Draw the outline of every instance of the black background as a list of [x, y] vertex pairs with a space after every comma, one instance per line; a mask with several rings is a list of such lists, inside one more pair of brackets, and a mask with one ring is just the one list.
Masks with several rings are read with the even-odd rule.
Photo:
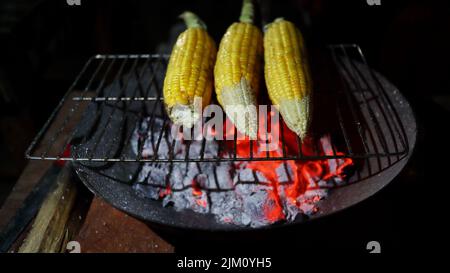
[[[209, 236], [190, 233], [179, 239], [167, 232], [160, 234], [174, 243], [178, 251], [235, 250], [262, 250], [282, 251], [287, 246], [302, 249], [354, 250], [363, 252], [368, 241], [378, 240], [385, 251], [418, 252], [432, 250], [429, 246], [444, 243], [446, 195], [444, 188], [449, 180], [446, 168], [448, 164], [450, 93], [450, 8], [447, 1], [393, 1], [381, 0], [381, 6], [370, 6], [363, 0], [334, 1], [330, 0], [299, 0], [295, 1], [262, 1], [267, 8], [262, 16], [268, 20], [282, 16], [297, 23], [304, 33], [309, 47], [321, 46], [332, 43], [357, 43], [362, 47], [370, 64], [394, 83], [409, 100], [415, 112], [419, 128], [418, 141], [411, 161], [401, 174], [387, 187], [371, 198], [345, 211], [318, 221], [286, 230], [275, 230], [269, 234], [254, 234], [245, 238], [236, 234], [236, 240], [229, 240], [229, 235]], [[166, 50], [159, 45], [170, 40], [169, 30], [177, 21], [176, 17], [187, 8], [198, 13], [208, 24], [208, 30], [217, 42], [228, 26], [239, 15], [240, 1], [211, 1], [203, 0], [155, 1], [81, 0], [81, 6], [68, 6], [66, 1], [21, 1], [5, 0], [0, 3], [0, 95], [0, 206], [16, 180], [26, 162], [22, 157], [24, 150], [64, 93], [89, 56], [100, 53], [149, 53]]]

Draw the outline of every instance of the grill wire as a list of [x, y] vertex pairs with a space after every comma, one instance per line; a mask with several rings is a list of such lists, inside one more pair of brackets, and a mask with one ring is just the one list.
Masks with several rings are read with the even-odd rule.
[[[340, 139], [343, 144], [337, 148], [332, 144], [332, 154], [325, 154], [318, 148], [318, 144], [312, 146], [313, 153], [305, 155], [302, 151], [301, 146], [302, 140], [297, 136], [298, 153], [292, 154], [287, 151], [284, 128], [280, 125], [280, 139], [282, 147], [282, 156], [272, 156], [268, 152], [265, 157], [253, 155], [253, 142], [250, 142], [248, 157], [237, 156], [237, 130], [234, 131], [233, 145], [226, 145], [224, 141], [219, 141], [217, 155], [210, 157], [204, 157], [206, 139], [192, 141], [201, 141], [201, 152], [193, 156], [189, 151], [191, 140], [187, 142], [186, 154], [181, 158], [173, 155], [175, 140], [171, 142], [168, 156], [163, 158], [157, 155], [161, 141], [168, 138], [170, 133], [170, 121], [164, 110], [162, 86], [169, 55], [97, 55], [90, 58], [27, 150], [26, 158], [37, 160], [55, 160], [88, 162], [147, 162], [164, 163], [187, 162], [206, 162], [268, 160], [298, 160], [302, 161], [349, 158], [362, 162], [367, 168], [369, 176], [380, 172], [404, 158], [410, 151], [404, 127], [398, 113], [384, 87], [375, 72], [371, 70], [359, 46], [354, 44], [346, 45], [341, 44], [328, 46], [335, 68], [338, 72], [342, 87], [337, 92], [334, 111], [336, 115], [328, 118], [335, 118], [339, 129], [333, 132], [331, 140]], [[147, 157], [142, 156], [144, 145], [140, 145], [138, 155], [123, 152], [130, 146], [132, 132], [120, 137], [111, 137], [109, 129], [113, 127], [121, 131], [133, 132], [135, 128], [124, 130], [130, 123], [139, 126], [145, 117], [150, 119], [148, 130], [152, 130], [156, 119], [162, 119], [163, 125], [153, 150], [153, 156]], [[78, 123], [85, 110], [90, 108], [96, 109], [88, 118], [93, 124], [88, 132], [80, 135]], [[90, 142], [89, 150], [80, 157], [67, 152], [68, 147], [84, 144]], [[112, 141], [110, 146], [119, 151], [105, 151], [97, 148], [104, 141]], [[116, 86], [113, 92], [106, 92], [111, 84]], [[128, 121], [127, 116], [134, 116], [133, 122]], [[356, 180], [361, 180], [361, 175], [358, 170]], [[51, 127], [55, 133], [51, 135], [47, 133]], [[118, 113], [122, 113], [119, 119], [114, 118]], [[102, 127], [96, 121], [103, 120]], [[107, 116], [104, 109], [109, 109]], [[224, 153], [230, 156], [223, 157]]]

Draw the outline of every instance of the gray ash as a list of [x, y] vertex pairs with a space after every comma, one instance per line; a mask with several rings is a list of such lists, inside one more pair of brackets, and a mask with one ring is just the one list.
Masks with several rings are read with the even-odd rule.
[[[273, 198], [273, 185], [262, 172], [248, 168], [248, 162], [210, 162], [156, 163], [150, 162], [144, 164], [133, 187], [139, 195], [156, 200], [161, 200], [163, 206], [170, 206], [177, 210], [190, 209], [198, 213], [212, 213], [218, 222], [255, 227], [260, 227], [282, 220], [291, 221], [300, 215], [311, 215], [317, 211], [317, 202], [327, 196], [329, 187], [344, 182], [337, 176], [330, 176], [328, 180], [324, 181], [317, 177], [311, 177], [310, 185], [303, 194], [297, 196], [295, 202], [286, 197], [286, 193], [292, 185], [293, 170], [290, 164], [286, 163], [280, 164], [276, 170], [278, 181], [277, 185], [278, 201]], [[163, 125], [162, 119], [155, 118], [153, 130], [148, 130], [149, 117], [136, 127], [131, 140], [133, 150], [136, 155], [142, 150], [141, 157], [152, 157]], [[173, 142], [173, 153], [175, 158], [183, 159], [189, 146], [189, 155], [194, 157], [200, 154], [201, 148], [201, 141], [194, 141], [188, 146], [181, 140], [175, 140], [168, 134], [159, 141], [158, 158], [167, 158]], [[211, 158], [217, 153], [218, 143], [213, 140], [206, 140], [204, 152], [204, 158]], [[330, 171], [335, 171], [344, 160], [329, 160]], [[330, 144], [329, 139], [321, 139], [325, 151]]]

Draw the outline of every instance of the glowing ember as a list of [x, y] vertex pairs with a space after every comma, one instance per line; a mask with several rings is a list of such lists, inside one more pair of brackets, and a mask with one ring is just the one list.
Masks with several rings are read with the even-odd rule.
[[279, 188], [275, 185], [272, 186], [272, 190], [269, 191], [268, 200], [265, 205], [264, 204], [263, 210], [267, 219], [271, 222], [275, 222], [282, 219], [286, 219], [283, 211], [283, 207], [281, 203], [280, 196], [278, 195], [277, 188]]
[[194, 179], [192, 182], [192, 194], [196, 196], [201, 196], [203, 193], [200, 188], [196, 181]]
[[165, 189], [160, 191], [159, 193], [159, 197], [161, 198], [165, 198], [164, 197], [171, 194], [172, 192], [171, 187], [170, 189], [170, 185], [167, 185]]
[[[69, 143], [64, 150], [61, 156], [61, 157], [65, 158], [66, 157], [70, 157], [71, 155], [71, 146]], [[66, 161], [62, 160], [57, 160], [55, 163], [56, 165], [61, 167], [65, 165]]]
[[[163, 164], [145, 163], [134, 186], [138, 193], [153, 199], [161, 199], [164, 206], [171, 204], [175, 210], [190, 209], [200, 213], [213, 213], [219, 222], [257, 227], [283, 220], [291, 221], [299, 214], [310, 215], [317, 212], [317, 203], [327, 195], [327, 190], [338, 184], [344, 183], [344, 168], [353, 164], [351, 159], [344, 158], [303, 162], [292, 160], [266, 161], [244, 161], [215, 163], [211, 162], [194, 162], [174, 164]], [[288, 154], [299, 154], [296, 135], [283, 124], [283, 128], [274, 123], [266, 135], [260, 123], [259, 140], [240, 139], [236, 140], [236, 157], [249, 157], [251, 147], [253, 157], [284, 157], [283, 149]], [[144, 145], [143, 154], [149, 156], [153, 154], [153, 141], [159, 133], [159, 129], [162, 125], [162, 120], [158, 120], [153, 132], [145, 136], [148, 124], [148, 119], [134, 133], [132, 141], [133, 151], [137, 153], [138, 139], [144, 135], [140, 140]], [[188, 147], [191, 156], [199, 155], [202, 150], [200, 142], [192, 142], [189, 147], [182, 141], [176, 141], [174, 148], [174, 158], [184, 158]], [[217, 141], [207, 139], [203, 152], [204, 158], [211, 158], [218, 153]], [[234, 147], [234, 137], [235, 129], [227, 119], [224, 135], [228, 147], [232, 151]], [[321, 155], [332, 155], [334, 148], [328, 135], [320, 138]], [[161, 141], [158, 153], [159, 157], [167, 156], [172, 138]], [[301, 146], [302, 152], [305, 156], [312, 155], [313, 140], [305, 139]], [[266, 142], [260, 139], [269, 141], [278, 140], [273, 148], [266, 152]], [[206, 131], [215, 135], [217, 131], [207, 127]], [[267, 124], [271, 124], [270, 120], [274, 115], [270, 112]], [[223, 152], [222, 156], [226, 157], [231, 156]], [[283, 138], [278, 137], [283, 131]], [[282, 140], [286, 143], [283, 148]], [[343, 155], [337, 151], [336, 155]]]
[[[245, 167], [261, 173], [270, 182], [271, 186], [267, 196], [269, 200], [264, 206], [265, 217], [271, 222], [287, 219], [283, 209], [283, 196], [292, 205], [300, 208], [302, 204], [298, 199], [302, 194], [311, 189], [315, 189], [319, 188], [317, 182], [330, 179], [336, 177], [343, 179], [344, 174], [343, 172], [344, 168], [352, 164], [352, 159], [340, 159], [322, 160], [307, 162], [301, 162], [292, 160], [282, 161], [250, 161], [245, 164]], [[285, 142], [285, 149], [287, 153], [299, 153], [298, 148], [296, 135], [285, 124], [271, 123], [271, 119], [275, 113], [271, 111], [267, 119], [267, 134], [263, 129], [262, 131], [264, 119], [260, 118], [259, 135], [259, 139], [265, 138], [269, 141], [273, 140], [275, 135], [281, 135], [280, 126], [284, 126], [283, 130]], [[253, 155], [255, 158], [262, 157], [266, 157], [268, 153], [270, 157], [283, 157], [283, 145], [280, 139], [275, 149], [267, 152], [264, 148], [267, 143], [256, 140], [251, 140], [247, 139], [237, 141], [236, 150], [237, 155], [241, 157], [249, 157], [250, 146], [253, 147]], [[283, 187], [284, 191], [282, 195], [279, 192], [280, 184], [276, 170], [283, 166], [283, 164], [288, 164], [293, 173], [291, 186]], [[320, 140], [323, 148], [323, 155], [333, 155], [333, 150], [329, 136], [325, 136]], [[312, 147], [310, 139], [305, 139], [301, 147], [303, 154], [307, 156], [312, 154]], [[311, 200], [307, 200], [307, 202], [317, 203], [321, 198], [315, 195]], [[226, 134], [234, 134], [234, 128], [226, 130]], [[237, 163], [237, 166], [242, 166], [242, 163]], [[323, 173], [325, 168], [328, 173]], [[342, 153], [337, 153], [337, 155], [342, 155]], [[251, 146], [249, 141], [253, 142]]]
[[207, 201], [204, 199], [200, 199], [196, 200], [196, 202], [198, 205], [206, 208], [207, 206]]

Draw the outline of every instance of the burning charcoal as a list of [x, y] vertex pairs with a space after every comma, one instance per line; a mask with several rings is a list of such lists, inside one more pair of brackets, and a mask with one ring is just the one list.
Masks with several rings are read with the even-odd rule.
[[168, 172], [168, 170], [167, 166], [163, 165], [159, 165], [152, 163], [145, 163], [138, 177], [138, 181], [154, 185], [163, 186], [166, 184], [165, 179]]
[[285, 207], [286, 211], [285, 216], [286, 216], [286, 220], [291, 221], [293, 221], [302, 211], [300, 207], [288, 204], [287, 203]]
[[250, 195], [243, 198], [243, 202], [244, 210], [246, 214], [251, 215], [252, 220], [252, 226], [259, 226], [268, 224], [271, 220], [267, 218], [264, 208], [272, 206], [270, 198], [268, 196], [268, 190], [259, 190]]
[[347, 183], [345, 180], [339, 177], [336, 177], [332, 180], [336, 183], [334, 184], [341, 186], [339, 185], [343, 185]]
[[222, 162], [214, 167], [213, 171], [215, 171], [215, 175], [214, 173], [208, 175], [207, 188], [210, 189], [215, 189], [228, 190], [233, 189], [233, 180], [231, 176], [232, 166], [229, 162]]
[[243, 213], [241, 217], [241, 221], [242, 225], [245, 225], [246, 226], [251, 224], [252, 222], [252, 220], [250, 216], [249, 216], [245, 213]]
[[292, 170], [289, 164], [281, 164], [277, 167], [276, 172], [278, 177], [278, 181], [281, 183], [286, 182], [290, 182], [292, 178], [293, 174]]
[[203, 173], [200, 173], [195, 177], [195, 181], [199, 187], [203, 189], [206, 188], [207, 188], [207, 182], [208, 178], [207, 174]]
[[315, 204], [303, 202], [300, 206], [300, 210], [305, 214], [310, 215], [314, 213], [314, 210], [316, 206], [315, 205]]
[[234, 182], [236, 183], [240, 180], [241, 181], [255, 181], [255, 176], [254, 178], [253, 170], [245, 168], [238, 170], [238, 175], [235, 176]]
[[317, 185], [320, 187], [325, 188], [329, 187], [333, 185], [333, 182], [331, 181], [327, 181], [321, 180], [317, 182]]
[[165, 199], [168, 199], [173, 202], [175, 209], [179, 210], [186, 209], [190, 209], [196, 212], [201, 213], [209, 213], [209, 203], [208, 205], [206, 194], [202, 194], [201, 198], [192, 194], [192, 189], [187, 190], [174, 192], [172, 195], [165, 197]]
[[133, 185], [133, 188], [140, 197], [149, 198], [157, 200], [159, 197], [159, 189], [149, 185], [139, 184], [141, 183], [137, 183]]
[[230, 213], [231, 209], [238, 208], [242, 207], [242, 200], [238, 199], [234, 191], [225, 191], [223, 192], [211, 192], [210, 195], [212, 205], [211, 212], [211, 213], [224, 216], [226, 214]]
[[[139, 196], [144, 196], [155, 200], [162, 199], [162, 206], [171, 206], [177, 211], [187, 209], [200, 213], [210, 213], [214, 215], [216, 220], [223, 223], [255, 227], [260, 227], [283, 220], [292, 221], [300, 215], [311, 215], [317, 211], [317, 202], [326, 197], [329, 188], [346, 182], [341, 176], [342, 168], [348, 164], [352, 164], [342, 159], [324, 161], [300, 163], [288, 160], [283, 163], [269, 162], [241, 162], [237, 163], [223, 162], [219, 164], [214, 162], [158, 163], [144, 163], [138, 177], [138, 181], [133, 187]], [[218, 145], [216, 141], [205, 141], [204, 149], [202, 149], [202, 141], [190, 141], [189, 147], [185, 141], [178, 140], [174, 141], [170, 134], [160, 141], [157, 158], [168, 158], [173, 143], [173, 157], [181, 159], [185, 158], [188, 147], [190, 158], [200, 158], [202, 150], [205, 158], [212, 158], [217, 155]], [[153, 130], [149, 130], [149, 121], [147, 117], [134, 132], [132, 140], [132, 150], [136, 153], [141, 152], [139, 143], [143, 143], [141, 156], [148, 157], [153, 155], [163, 123], [161, 119], [155, 118]], [[325, 154], [329, 153], [332, 145], [329, 138], [325, 137], [320, 140]], [[168, 180], [170, 184], [166, 186]]]
[[[165, 207], [169, 206], [173, 206], [173, 202], [171, 198], [163, 198], [162, 201], [162, 205]], [[184, 200], [179, 200], [182, 201]]]

